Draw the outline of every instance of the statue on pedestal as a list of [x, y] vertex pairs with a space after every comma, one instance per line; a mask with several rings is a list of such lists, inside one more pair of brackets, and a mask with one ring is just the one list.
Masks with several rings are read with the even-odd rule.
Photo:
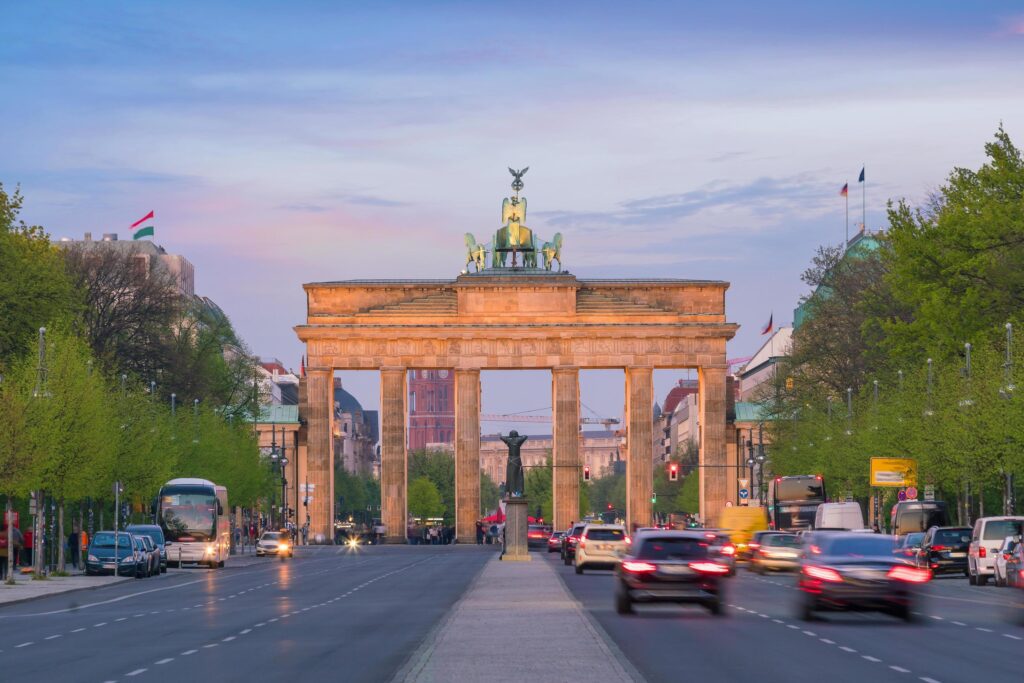
[[525, 496], [524, 485], [524, 477], [520, 449], [522, 444], [529, 438], [525, 435], [520, 436], [516, 430], [512, 430], [507, 437], [501, 437], [502, 441], [507, 445], [509, 452], [506, 470], [506, 490], [508, 497], [521, 497]]

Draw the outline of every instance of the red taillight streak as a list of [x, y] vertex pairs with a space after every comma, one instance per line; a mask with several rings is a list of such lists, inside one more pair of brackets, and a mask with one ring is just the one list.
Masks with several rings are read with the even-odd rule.
[[980, 546], [978, 550], [978, 557], [981, 558], [986, 558], [987, 556], [987, 551], [985, 547], [984, 546]]
[[690, 568], [702, 573], [709, 574], [727, 574], [729, 571], [728, 567], [712, 562], [692, 562], [688, 564]]
[[734, 555], [736, 551], [735, 547], [731, 545], [726, 545], [721, 549], [721, 554], [726, 555]]
[[919, 569], [914, 567], [904, 566], [894, 566], [887, 574], [888, 578], [910, 583], [925, 583], [931, 579], [931, 572], [927, 569]]
[[948, 549], [947, 546], [941, 545], [935, 545], [931, 547], [932, 552], [933, 551], [944, 551]]
[[657, 571], [657, 566], [646, 562], [624, 561], [621, 566], [623, 570], [631, 572], [642, 573]]
[[748, 548], [755, 550], [759, 548], [760, 548], [760, 544], [751, 542], [753, 543], [748, 544]]
[[842, 576], [835, 570], [825, 567], [821, 567], [813, 565], [808, 565], [803, 568], [803, 573], [809, 577], [820, 581], [833, 582], [843, 582]]

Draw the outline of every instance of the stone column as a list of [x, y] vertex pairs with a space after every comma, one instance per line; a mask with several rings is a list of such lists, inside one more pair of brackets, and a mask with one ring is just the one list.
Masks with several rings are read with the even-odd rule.
[[380, 372], [381, 396], [381, 497], [382, 521], [386, 528], [386, 543], [407, 543], [407, 442], [406, 438], [407, 412], [407, 368], [382, 368]]
[[307, 465], [308, 482], [312, 487], [312, 501], [308, 508], [310, 519], [309, 541], [331, 543], [333, 539], [334, 502], [331, 492], [333, 488], [333, 465], [331, 427], [333, 408], [332, 388], [333, 384], [333, 369], [309, 368], [307, 372]]
[[455, 463], [456, 535], [459, 543], [476, 543], [475, 523], [480, 517], [480, 400], [481, 394], [479, 369], [460, 370], [455, 370]]
[[627, 432], [627, 459], [626, 476], [627, 498], [627, 528], [631, 533], [636, 527], [650, 526], [652, 522], [653, 460], [653, 369], [649, 367], [630, 367], [625, 369], [625, 394], [626, 398], [625, 417]]
[[[579, 499], [579, 490], [582, 468], [580, 445], [579, 371], [578, 367], [554, 367], [552, 371], [552, 398], [553, 414], [552, 419], [553, 437], [552, 444], [553, 484], [552, 491], [553, 525], [556, 530], [566, 530], [571, 522], [580, 520]], [[526, 493], [529, 497], [533, 493], [527, 489]]]
[[699, 418], [701, 438], [699, 457], [700, 486], [699, 490], [701, 519], [707, 527], [715, 525], [728, 497], [728, 482], [731, 470], [726, 467], [726, 369], [717, 367], [702, 367], [698, 369], [699, 385]]

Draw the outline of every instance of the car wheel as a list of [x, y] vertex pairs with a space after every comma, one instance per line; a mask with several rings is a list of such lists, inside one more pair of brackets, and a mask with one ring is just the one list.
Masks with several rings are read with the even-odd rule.
[[814, 619], [815, 603], [813, 597], [807, 595], [800, 601], [799, 608], [799, 618], [804, 621], [813, 621]]
[[969, 582], [969, 585], [974, 586], [978, 585], [978, 577], [971, 573], [968, 569], [967, 574]]
[[563, 558], [564, 565], [568, 566], [570, 564], [570, 560], [567, 556]]
[[983, 586], [987, 585], [988, 580], [988, 576], [978, 574], [976, 578], [978, 586]]
[[705, 603], [706, 607], [712, 615], [717, 616], [723, 616], [725, 613], [722, 607], [722, 603], [720, 599], [716, 599]]
[[632, 600], [626, 589], [621, 588], [616, 592], [615, 599], [615, 608], [617, 613], [621, 615], [626, 615], [634, 613]]
[[576, 565], [575, 568], [575, 573], [579, 575], [581, 575], [585, 572], [582, 565]]
[[918, 615], [914, 614], [914, 606], [910, 603], [897, 607], [895, 611], [895, 616], [907, 623], [915, 623], [919, 621]]

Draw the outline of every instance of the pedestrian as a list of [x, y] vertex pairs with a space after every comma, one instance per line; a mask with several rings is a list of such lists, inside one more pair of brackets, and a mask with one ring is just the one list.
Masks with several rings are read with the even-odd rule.
[[15, 571], [18, 571], [18, 567], [20, 566], [20, 559], [24, 545], [24, 537], [18, 527], [13, 527], [13, 556]]
[[483, 525], [479, 520], [476, 524], [476, 545], [483, 545]]
[[73, 567], [77, 568], [78, 564], [79, 540], [79, 535], [77, 531], [72, 530], [68, 537], [67, 545], [68, 555], [67, 561]]

